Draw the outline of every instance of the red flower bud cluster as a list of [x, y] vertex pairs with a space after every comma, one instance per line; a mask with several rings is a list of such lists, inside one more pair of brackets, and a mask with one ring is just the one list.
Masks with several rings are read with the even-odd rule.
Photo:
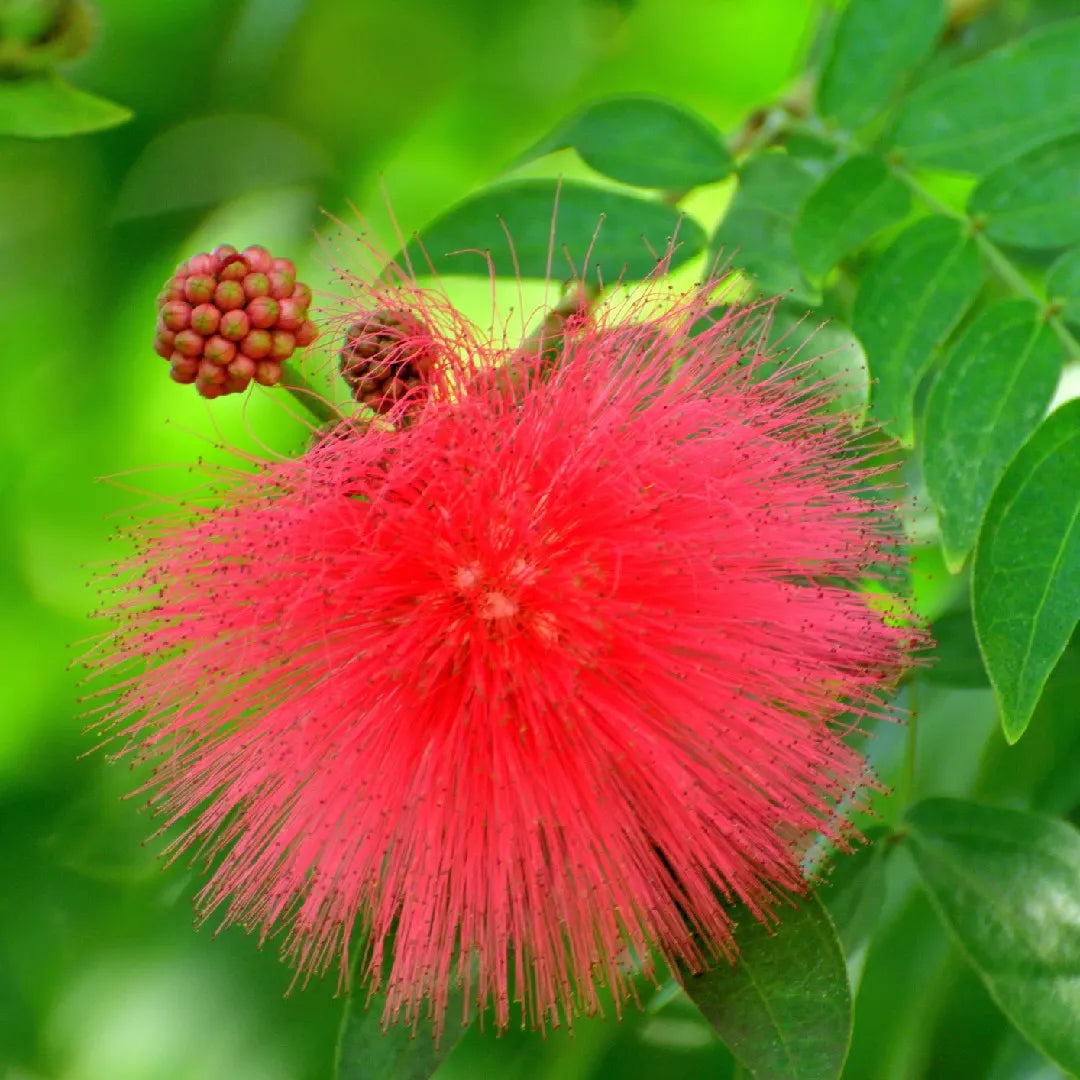
[[224, 243], [209, 254], [200, 252], [181, 264], [158, 297], [158, 318], [154, 346], [157, 354], [170, 361], [170, 374], [177, 383], [192, 384], [205, 399], [244, 391], [252, 380], [269, 387], [281, 380], [282, 364], [298, 348], [313, 343], [319, 331], [307, 315], [312, 296], [309, 286], [296, 281], [296, 267], [290, 259], [274, 258], [266, 248], [255, 245], [240, 251]]
[[436, 353], [431, 335], [423, 326], [404, 316], [385, 309], [380, 309], [348, 326], [344, 345], [339, 354], [339, 370], [357, 402], [367, 405], [377, 413], [386, 414], [408, 394], [417, 395], [428, 385], [435, 370]]

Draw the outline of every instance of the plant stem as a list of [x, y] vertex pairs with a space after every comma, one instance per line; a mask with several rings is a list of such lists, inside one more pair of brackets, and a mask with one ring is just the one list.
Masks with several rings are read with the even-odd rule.
[[319, 393], [293, 364], [286, 362], [283, 366], [283, 378], [280, 386], [286, 390], [321, 424], [325, 424], [343, 419], [342, 415], [337, 408]]

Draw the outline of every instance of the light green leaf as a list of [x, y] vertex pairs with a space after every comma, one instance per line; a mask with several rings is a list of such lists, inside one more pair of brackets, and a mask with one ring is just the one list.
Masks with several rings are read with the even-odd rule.
[[937, 352], [977, 295], [983, 280], [982, 266], [974, 242], [965, 234], [962, 222], [934, 215], [920, 220], [906, 229], [867, 269], [853, 307], [853, 329], [865, 347], [874, 384], [871, 407], [884, 426], [910, 446], [913, 438], [913, 398], [919, 382], [934, 361]]
[[999, 705], [1004, 733], [1014, 743], [1025, 731], [1047, 679], [1062, 654], [1080, 618], [1080, 400], [1072, 400], [1055, 411], [1024, 444], [1006, 470], [991, 499], [978, 540], [972, 574], [973, 611], [978, 640]]
[[923, 883], [950, 930], [1002, 1011], [1032, 1043], [1072, 1074], [1080, 1073], [1080, 835], [1069, 823], [1016, 810], [997, 809], [953, 799], [932, 799], [917, 804], [907, 815], [909, 845]]
[[803, 202], [815, 185], [814, 176], [808, 169], [784, 153], [771, 151], [749, 158], [741, 167], [738, 188], [730, 206], [713, 237], [711, 249], [754, 278], [759, 289], [766, 294], [791, 293], [794, 298], [813, 304], [820, 300], [820, 292], [808, 282], [796, 263], [793, 250], [792, 230]]
[[[420, 231], [419, 242], [410, 242], [405, 254], [419, 274], [424, 272], [429, 261], [439, 274], [488, 275], [488, 256], [496, 274], [512, 277], [517, 273], [526, 278], [566, 277], [599, 278], [606, 283], [644, 278], [656, 270], [658, 260], [674, 240], [671, 266], [679, 265], [699, 253], [706, 244], [702, 228], [667, 205], [580, 182], [539, 179], [518, 181], [487, 189], [459, 204]], [[552, 243], [552, 217], [557, 222]]]
[[919, 675], [928, 682], [963, 689], [987, 688], [989, 681], [978, 645], [970, 610], [946, 614], [930, 625], [930, 635], [936, 647], [928, 665]]
[[70, 136], [107, 129], [126, 122], [133, 115], [129, 109], [76, 88], [57, 75], [43, 75], [18, 79], [0, 80], [0, 134], [36, 139]]
[[843, 256], [863, 245], [882, 229], [904, 218], [910, 210], [911, 200], [907, 186], [893, 175], [884, 161], [875, 155], [866, 154], [851, 158], [841, 164], [823, 180], [804, 202], [793, 230], [794, 249], [804, 269], [811, 278], [820, 278], [835, 266]]
[[1029, 248], [1061, 248], [1080, 241], [1080, 135], [1043, 145], [996, 169], [974, 189], [968, 203], [969, 213], [984, 218], [986, 234], [998, 242]]
[[115, 210], [115, 219], [122, 220], [216, 204], [260, 187], [302, 183], [325, 175], [330, 165], [323, 152], [303, 134], [278, 119], [265, 116], [230, 114], [185, 122], [163, 133], [147, 146], [128, 173], [120, 189]]
[[1062, 318], [1074, 326], [1080, 327], [1080, 247], [1076, 247], [1063, 255], [1051, 266], [1047, 274], [1046, 287], [1047, 294], [1051, 301], [1060, 306]]
[[798, 375], [809, 383], [829, 379], [832, 402], [837, 410], [857, 414], [861, 419], [867, 410], [870, 388], [866, 357], [861, 345], [850, 330], [839, 321], [817, 311], [807, 311], [804, 305], [788, 302], [777, 304], [771, 314], [768, 337], [769, 351], [777, 360], [761, 364], [759, 370], [762, 376], [770, 375], [786, 358], [801, 362], [814, 360], [809, 368]]
[[836, 29], [831, 52], [822, 73], [817, 94], [819, 112], [845, 127], [857, 127], [871, 120], [894, 100], [910, 75], [929, 55], [945, 23], [946, 5], [942, 0], [851, 0], [843, 11]]
[[1012, 457], [1042, 419], [1054, 393], [1064, 359], [1057, 336], [1043, 320], [1036, 304], [1022, 299], [995, 302], [978, 315], [948, 353], [941, 366], [926, 402], [922, 444], [923, 473], [931, 496], [937, 508], [944, 554], [951, 571], [958, 572], [975, 542], [980, 523], [993, 490]]
[[969, 63], [922, 84], [902, 105], [890, 139], [912, 163], [982, 174], [1049, 140], [1080, 130], [1080, 19], [1056, 21]]
[[735, 966], [722, 963], [702, 975], [682, 975], [685, 990], [739, 1061], [759, 1080], [835, 1080], [842, 1070], [851, 1034], [851, 998], [843, 952], [829, 917], [819, 900], [812, 896], [798, 899], [798, 909], [782, 911], [781, 924], [771, 932], [743, 908], [736, 914], [736, 940], [741, 953]]
[[681, 191], [724, 179], [735, 167], [718, 131], [699, 114], [663, 98], [641, 95], [628, 95], [596, 101], [564, 121], [523, 155], [521, 161], [529, 161], [561, 148], [572, 147], [595, 170], [623, 183], [642, 187]]
[[446, 1026], [436, 1043], [427, 1018], [414, 1028], [398, 1023], [384, 1029], [382, 1021], [383, 997], [377, 994], [369, 1004], [366, 993], [360, 988], [347, 999], [338, 1044], [336, 1080], [427, 1080], [432, 1077], [464, 1036], [469, 1027], [461, 1023], [462, 996], [460, 991], [452, 989], [446, 1012]]

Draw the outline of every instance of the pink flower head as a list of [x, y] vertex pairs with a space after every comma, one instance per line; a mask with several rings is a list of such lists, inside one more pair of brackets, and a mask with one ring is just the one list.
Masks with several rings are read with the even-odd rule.
[[512, 1001], [537, 1025], [597, 1007], [597, 983], [625, 995], [627, 950], [697, 967], [734, 952], [726, 904], [739, 899], [766, 919], [780, 891], [804, 887], [799, 859], [817, 834], [842, 842], [846, 826], [837, 806], [869, 782], [865, 762], [842, 738], [853, 717], [879, 713], [919, 634], [861, 587], [895, 566], [895, 525], [871, 458], [844, 417], [828, 411], [828, 386], [808, 387], [805, 368], [762, 373], [760, 310], [711, 317], [716, 281], [678, 299], [650, 287], [639, 300], [576, 316], [567, 328], [559, 363], [488, 340], [436, 295], [412, 286], [369, 286], [364, 307], [396, 307], [450, 372], [404, 425], [345, 423], [297, 459], [267, 464], [212, 506], [142, 533], [112, 617], [120, 622], [106, 662], [133, 668], [107, 718], [159, 764], [150, 788], [167, 825], [185, 824], [171, 848], [211, 855], [214, 869], [198, 900], [200, 911], [266, 934], [285, 931], [285, 950], [303, 973], [322, 972], [362, 939], [360, 972], [388, 993], [387, 1018], [415, 1019], [426, 1000], [440, 1026], [449, 991], [460, 979], [469, 1004], [492, 1004], [497, 1025], [507, 1025]]

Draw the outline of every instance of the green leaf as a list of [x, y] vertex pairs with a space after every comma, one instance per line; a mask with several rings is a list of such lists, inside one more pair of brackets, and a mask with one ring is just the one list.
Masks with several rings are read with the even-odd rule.
[[641, 95], [628, 95], [596, 101], [564, 121], [523, 155], [521, 161], [529, 161], [561, 148], [572, 147], [590, 167], [607, 176], [630, 185], [680, 191], [721, 180], [729, 175], [735, 165], [717, 130], [699, 114], [663, 98]]
[[933, 363], [936, 353], [977, 295], [983, 280], [983, 269], [974, 242], [965, 234], [962, 222], [934, 215], [909, 226], [867, 269], [853, 307], [853, 329], [865, 347], [875, 385], [872, 398], [874, 412], [885, 426], [910, 446], [913, 435], [913, 399], [918, 383]]
[[1062, 654], [1080, 617], [1080, 399], [1061, 406], [1037, 429], [1008, 466], [991, 499], [977, 543], [972, 576], [973, 612], [979, 643], [999, 705], [1004, 733], [1014, 743], [1025, 731], [1047, 679]]
[[890, 141], [913, 163], [982, 174], [1049, 140], [1080, 130], [1080, 19], [1057, 21], [920, 86], [902, 105]]
[[57, 75], [0, 80], [0, 134], [36, 139], [70, 136], [107, 129], [128, 121], [133, 116], [129, 109], [76, 88]]
[[927, 682], [963, 689], [986, 688], [989, 681], [976, 638], [971, 612], [965, 610], [944, 615], [931, 625], [930, 634], [936, 647], [927, 667], [919, 673]]
[[782, 152], [771, 151], [749, 158], [741, 167], [738, 187], [728, 211], [715, 232], [711, 247], [735, 266], [751, 275], [762, 292], [770, 294], [789, 292], [796, 298], [812, 304], [820, 300], [820, 292], [807, 281], [796, 262], [793, 249], [792, 230], [803, 202], [815, 185], [814, 175], [806, 168]]
[[[512, 277], [517, 273], [526, 278], [594, 276], [607, 283], [644, 278], [656, 270], [657, 262], [674, 238], [671, 266], [678, 266], [700, 252], [706, 243], [701, 227], [667, 205], [580, 182], [541, 179], [517, 181], [488, 189], [460, 203], [420, 231], [419, 241], [410, 242], [405, 254], [419, 274], [424, 272], [429, 260], [435, 271], [442, 274], [488, 275], [488, 255], [495, 273]], [[556, 223], [553, 244], [552, 217]]]
[[973, 190], [968, 203], [969, 213], [984, 218], [986, 235], [999, 242], [1029, 248], [1061, 248], [1080, 241], [1080, 136], [1071, 136], [1039, 147], [993, 171]]
[[216, 204], [258, 188], [308, 182], [326, 174], [330, 165], [324, 153], [304, 135], [282, 121], [267, 116], [231, 114], [184, 122], [152, 140], [130, 169], [119, 191], [114, 217], [120, 220]]
[[768, 376], [787, 358], [797, 362], [814, 361], [809, 369], [799, 372], [799, 376], [807, 381], [831, 380], [830, 391], [834, 408], [864, 416], [868, 404], [870, 385], [866, 359], [862, 346], [849, 329], [837, 320], [817, 311], [807, 311], [804, 305], [782, 301], [771, 312], [768, 337], [769, 352], [777, 359], [760, 365], [759, 370], [762, 377]]
[[831, 53], [822, 72], [817, 94], [819, 112], [845, 127], [857, 127], [871, 120], [895, 99], [910, 74], [929, 56], [945, 22], [946, 4], [941, 0], [851, 0], [843, 12], [836, 29]]
[[701, 975], [682, 975], [686, 992], [737, 1058], [759, 1080], [833, 1080], [842, 1073], [852, 1026], [851, 1000], [843, 952], [829, 917], [817, 897], [798, 898], [798, 909], [783, 911], [781, 924], [772, 932], [742, 908], [736, 915], [736, 941], [741, 952], [736, 966], [722, 964]]
[[1064, 355], [1054, 331], [1043, 321], [1037, 304], [1023, 299], [999, 301], [989, 306], [970, 324], [943, 361], [926, 401], [922, 446], [922, 464], [927, 487], [938, 511], [943, 550], [949, 570], [958, 571], [974, 544], [989, 498], [1010, 460], [1045, 415], [1060, 375]]
[[860, 247], [882, 229], [904, 218], [910, 210], [911, 198], [906, 185], [895, 177], [881, 158], [868, 154], [851, 158], [841, 164], [823, 180], [804, 202], [793, 230], [794, 249], [804, 269], [811, 278], [820, 278], [835, 266], [843, 256]]
[[1067, 823], [1026, 812], [992, 808], [953, 799], [931, 799], [918, 804], [908, 813], [908, 839], [921, 879], [951, 932], [1003, 1012], [1032, 1043], [1072, 1074], [1080, 1073], [1080, 833]]
[[366, 993], [360, 991], [352, 993], [347, 1001], [338, 1043], [336, 1080], [427, 1080], [432, 1077], [466, 1033], [468, 1026], [461, 1023], [462, 991], [452, 988], [447, 1006], [445, 1027], [438, 1042], [434, 1040], [430, 1023], [420, 1023], [415, 1031], [409, 1025], [395, 1024], [384, 1029], [382, 1021], [383, 997], [377, 994], [369, 1004]]
[[1051, 267], [1047, 273], [1046, 286], [1047, 294], [1051, 301], [1059, 305], [1063, 319], [1076, 327], [1080, 327], [1080, 246], [1062, 255]]

